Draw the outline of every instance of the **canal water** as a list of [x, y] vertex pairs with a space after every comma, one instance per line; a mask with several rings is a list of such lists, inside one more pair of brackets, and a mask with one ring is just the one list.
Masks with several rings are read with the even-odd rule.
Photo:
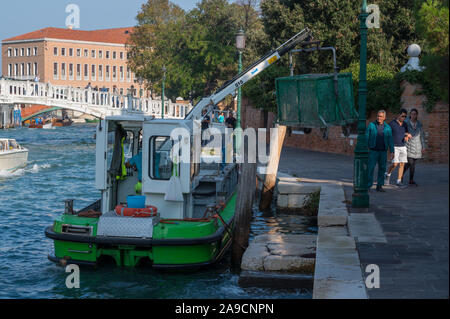
[[[134, 269], [120, 268], [113, 265], [103, 265], [97, 268], [80, 268], [80, 289], [66, 289], [65, 281], [68, 274], [65, 269], [50, 262], [47, 257], [53, 246], [52, 241], [44, 236], [44, 231], [64, 209], [64, 199], [75, 198], [74, 209], [80, 209], [98, 199], [100, 194], [94, 187], [95, 165], [95, 125], [75, 125], [71, 127], [58, 128], [51, 130], [22, 128], [0, 131], [0, 138], [14, 138], [22, 145], [29, 149], [28, 166], [11, 174], [0, 170], [0, 298], [200, 298], [252, 298], [311, 298], [311, 292], [300, 289], [296, 290], [277, 290], [257, 288], [241, 288], [238, 284], [239, 275], [229, 268], [229, 254], [218, 264], [205, 270], [178, 272], [166, 272], [140, 267]], [[307, 220], [303, 223], [294, 224], [289, 216], [274, 216], [270, 214], [257, 213], [252, 224], [251, 236], [277, 231], [287, 233], [313, 233], [318, 230]]]

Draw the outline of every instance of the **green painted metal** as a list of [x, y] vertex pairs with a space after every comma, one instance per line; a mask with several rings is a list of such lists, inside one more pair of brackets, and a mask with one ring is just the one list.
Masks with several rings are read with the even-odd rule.
[[[102, 245], [71, 242], [55, 241], [54, 245], [55, 249], [55, 257], [62, 259], [69, 259], [80, 261], [97, 262], [101, 256], [109, 256], [113, 258], [118, 266], [134, 267], [143, 259], [147, 259], [153, 262], [154, 265], [184, 265], [211, 262], [217, 257], [220, 252], [220, 248], [224, 248], [231, 239], [231, 235], [226, 231], [219, 245], [219, 242], [208, 244], [177, 246], [154, 246], [148, 249], [138, 248], [132, 245], [102, 246]], [[213, 234], [223, 225], [221, 221], [213, 218], [211, 221], [205, 222], [174, 221], [174, 224], [160, 223], [155, 226], [152, 239], [197, 238], [205, 237]], [[61, 233], [63, 225], [69, 225], [88, 226], [92, 227], [92, 236], [96, 236], [97, 232], [97, 228], [98, 218], [87, 218], [63, 214], [54, 222], [54, 232]], [[235, 193], [228, 202], [226, 206], [220, 215], [228, 225], [230, 223], [235, 213], [236, 197]]]
[[366, 113], [367, 91], [367, 29], [366, 21], [368, 16], [367, 9], [367, 4], [365, 0], [363, 0], [360, 16], [361, 47], [360, 50], [360, 71], [358, 95], [359, 114], [358, 127], [358, 133], [357, 144], [354, 153], [355, 153], [354, 162], [354, 192], [352, 195], [352, 207], [365, 208], [369, 207], [368, 180], [368, 142], [365, 134], [366, 126]]
[[357, 121], [357, 113], [354, 106], [352, 73], [342, 73], [337, 75], [337, 97], [335, 89], [335, 74], [310, 74], [280, 78], [276, 79], [276, 85], [278, 112], [278, 122], [283, 125], [293, 125], [310, 128], [323, 128], [329, 126], [346, 125]]
[[24, 122], [30, 119], [39, 115], [61, 109], [60, 107], [51, 107], [53, 108], [46, 109], [33, 114], [27, 117], [23, 118], [22, 117], [22, 122]]

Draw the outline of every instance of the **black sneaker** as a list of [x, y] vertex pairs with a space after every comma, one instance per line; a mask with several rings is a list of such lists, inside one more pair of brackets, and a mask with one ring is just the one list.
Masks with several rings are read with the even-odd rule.
[[377, 186], [376, 189], [377, 192], [385, 192], [385, 190], [381, 187], [383, 186]]

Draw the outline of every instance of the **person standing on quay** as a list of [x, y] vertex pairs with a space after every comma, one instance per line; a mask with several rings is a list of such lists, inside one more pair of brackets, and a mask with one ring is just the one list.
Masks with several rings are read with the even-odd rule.
[[392, 131], [389, 125], [385, 123], [386, 112], [383, 110], [378, 111], [376, 121], [370, 123], [367, 128], [366, 133], [369, 148], [369, 152], [368, 173], [369, 171], [368, 186], [370, 190], [373, 184], [373, 176], [375, 167], [378, 163], [378, 174], [376, 191], [384, 192], [383, 186], [384, 184], [384, 175], [386, 171], [387, 153], [388, 147], [392, 156], [394, 153], [394, 145], [392, 135]]
[[414, 186], [418, 186], [414, 179], [416, 161], [422, 158], [426, 148], [425, 137], [422, 124], [418, 119], [418, 112], [415, 108], [410, 111], [410, 119], [406, 121], [408, 129], [408, 132], [412, 135], [411, 139], [406, 142], [407, 154], [407, 159], [408, 163], [406, 163], [404, 173], [405, 174], [408, 169], [410, 169], [409, 178], [409, 185]]
[[411, 137], [408, 131], [408, 128], [405, 121], [407, 115], [407, 111], [405, 109], [401, 109], [399, 114], [397, 118], [390, 122], [389, 125], [391, 127], [394, 144], [394, 157], [392, 161], [392, 164], [385, 175], [385, 185], [389, 185], [390, 176], [393, 170], [398, 166], [398, 176], [396, 186], [403, 187], [402, 180], [404, 170], [404, 166], [407, 161], [407, 149], [405, 144]]

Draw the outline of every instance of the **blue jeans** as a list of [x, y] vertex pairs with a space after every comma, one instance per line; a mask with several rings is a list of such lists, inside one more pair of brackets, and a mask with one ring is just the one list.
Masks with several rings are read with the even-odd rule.
[[375, 167], [378, 163], [377, 185], [378, 186], [383, 186], [384, 184], [384, 175], [386, 171], [387, 155], [387, 151], [381, 151], [369, 150], [368, 169], [369, 176], [368, 177], [368, 187], [371, 188], [373, 184], [373, 176]]

